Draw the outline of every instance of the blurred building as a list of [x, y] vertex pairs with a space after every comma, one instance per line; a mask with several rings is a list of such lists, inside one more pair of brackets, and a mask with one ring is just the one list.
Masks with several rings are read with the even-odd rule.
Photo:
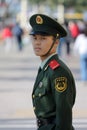
[[6, 0], [0, 0], [0, 20], [6, 15], [6, 11], [7, 5], [5, 1]]
[[[2, 22], [3, 21], [5, 23], [11, 23], [11, 24], [15, 22], [16, 15], [19, 11], [20, 13], [20, 0], [0, 0], [0, 21]], [[16, 10], [15, 8], [16, 6]]]
[[[32, 5], [31, 0], [0, 0], [0, 21], [3, 22], [1, 21], [13, 24], [17, 21], [16, 20], [24, 27], [27, 26], [28, 20], [31, 15], [35, 13], [46, 13], [46, 14], [55, 18], [59, 20], [58, 21], [63, 23], [65, 19], [71, 20], [74, 19], [76, 20], [81, 19], [87, 19], [87, 12], [86, 14], [85, 12], [83, 17], [83, 12], [79, 11], [81, 12], [76, 11], [74, 7], [72, 6], [66, 6], [66, 1], [68, 0], [60, 0], [58, 1], [63, 1], [63, 3], [61, 4], [57, 3], [59, 4], [56, 4], [56, 6], [54, 1], [54, 4], [50, 6], [49, 2], [47, 4], [47, 1], [50, 1], [48, 0], [45, 1], [45, 2], [41, 0], [40, 4], [34, 2]], [[55, 4], [55, 6], [54, 10], [53, 8], [54, 6]]]

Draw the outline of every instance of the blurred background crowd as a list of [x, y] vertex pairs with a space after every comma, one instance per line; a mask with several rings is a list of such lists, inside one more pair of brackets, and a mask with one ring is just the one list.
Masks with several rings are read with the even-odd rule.
[[[60, 39], [60, 43], [58, 47], [57, 51], [60, 56], [62, 55], [62, 46], [65, 45], [66, 55], [69, 56], [71, 55], [72, 51], [78, 51], [81, 57], [81, 68], [82, 80], [87, 80], [87, 49], [86, 45], [87, 41], [87, 1], [85, 0], [41, 0], [0, 0], [0, 45], [3, 45], [4, 47], [4, 51], [9, 53], [13, 46], [13, 44], [17, 44], [18, 51], [23, 51], [25, 45], [29, 45], [30, 43], [29, 35], [30, 27], [28, 23], [28, 21], [31, 15], [35, 13], [44, 13], [54, 18], [55, 19], [65, 27], [68, 33], [67, 37], [62, 39]], [[81, 41], [82, 45], [79, 44], [77, 47], [76, 43], [80, 41]], [[81, 40], [77, 40], [78, 36], [80, 36], [79, 39]], [[85, 40], [85, 44], [84, 42]]]

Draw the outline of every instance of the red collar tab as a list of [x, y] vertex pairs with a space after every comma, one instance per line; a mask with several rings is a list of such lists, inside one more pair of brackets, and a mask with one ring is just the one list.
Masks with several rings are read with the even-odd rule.
[[60, 65], [56, 60], [52, 60], [49, 64], [50, 67], [52, 67], [50, 68], [54, 70], [56, 68], [60, 66]]

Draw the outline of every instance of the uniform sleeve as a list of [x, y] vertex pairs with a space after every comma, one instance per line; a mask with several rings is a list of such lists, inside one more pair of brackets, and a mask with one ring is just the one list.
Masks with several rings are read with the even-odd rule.
[[71, 130], [72, 128], [72, 108], [75, 101], [75, 85], [74, 80], [71, 74], [64, 70], [65, 71], [63, 71], [60, 73], [56, 71], [52, 77], [51, 83], [52, 81], [52, 87], [51, 85], [52, 89], [54, 98], [56, 105], [56, 123], [55, 130]]

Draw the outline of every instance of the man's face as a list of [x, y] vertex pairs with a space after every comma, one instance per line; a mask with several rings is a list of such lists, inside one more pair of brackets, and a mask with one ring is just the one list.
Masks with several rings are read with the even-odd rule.
[[[33, 35], [32, 38], [32, 42], [34, 51], [36, 55], [41, 57], [46, 54], [49, 50], [53, 42], [53, 36], [49, 36], [37, 35]], [[53, 47], [50, 53], [51, 55], [53, 53], [54, 49], [54, 47]]]

